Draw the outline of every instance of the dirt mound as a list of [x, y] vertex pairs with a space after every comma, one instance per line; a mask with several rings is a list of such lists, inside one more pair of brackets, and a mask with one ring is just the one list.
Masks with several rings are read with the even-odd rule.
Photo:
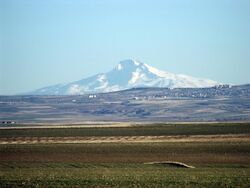
[[163, 165], [176, 167], [187, 168], [196, 168], [193, 166], [187, 165], [187, 164], [175, 161], [162, 161], [160, 162], [151, 162], [145, 163], [143, 164], [152, 165]]

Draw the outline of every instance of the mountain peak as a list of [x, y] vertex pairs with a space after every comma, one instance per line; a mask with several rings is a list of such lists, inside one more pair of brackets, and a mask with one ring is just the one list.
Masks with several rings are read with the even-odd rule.
[[206, 79], [195, 78], [190, 76], [175, 74], [160, 70], [137, 60], [131, 59], [126, 59], [118, 63], [114, 69], [106, 73], [100, 74], [64, 85], [59, 85], [51, 86], [39, 89], [31, 93], [34, 94], [52, 94], [65, 95], [69, 94], [73, 95], [89, 93], [109, 92], [116, 91], [138, 87], [154, 87], [177, 88], [194, 88], [211, 87], [219, 84], [214, 81]]
[[129, 69], [133, 68], [138, 67], [144, 63], [142, 63], [136, 60], [132, 59], [125, 59], [127, 60], [120, 61], [118, 65], [117, 64], [116, 69], [120, 70], [125, 69]]
[[119, 65], [120, 64], [125, 66], [127, 65], [131, 65], [140, 66], [138, 65], [143, 64], [137, 60], [133, 59], [125, 59], [127, 60], [120, 61]]

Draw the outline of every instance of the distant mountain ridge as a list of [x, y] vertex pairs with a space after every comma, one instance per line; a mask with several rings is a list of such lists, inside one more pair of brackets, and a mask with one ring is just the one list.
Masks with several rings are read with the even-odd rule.
[[215, 86], [220, 84], [215, 81], [207, 79], [202, 79], [180, 74], [175, 74], [168, 72], [159, 70], [153, 67], [141, 62], [136, 60], [129, 59], [120, 62], [115, 68], [110, 71], [106, 73], [102, 73], [86, 78], [73, 82], [66, 84], [59, 84], [35, 90], [28, 94], [39, 95], [78, 95], [90, 93], [100, 93], [118, 91], [127, 89], [144, 87], [177, 88], [206, 88]]

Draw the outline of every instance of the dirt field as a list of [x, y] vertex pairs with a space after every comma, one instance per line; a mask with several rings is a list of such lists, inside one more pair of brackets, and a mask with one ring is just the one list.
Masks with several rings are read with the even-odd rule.
[[250, 141], [250, 134], [227, 134], [225, 135], [191, 135], [185, 136], [181, 135], [177, 136], [108, 136], [96, 136], [86, 137], [88, 136], [82, 137], [18, 137], [0, 138], [0, 144], [54, 144], [63, 143], [67, 144], [80, 143], [87, 143], [85, 144], [94, 143], [141, 143], [164, 142], [245, 142]]

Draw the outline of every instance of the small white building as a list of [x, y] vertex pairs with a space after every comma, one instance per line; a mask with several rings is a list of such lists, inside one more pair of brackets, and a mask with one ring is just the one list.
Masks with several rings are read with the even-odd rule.
[[88, 98], [91, 99], [98, 97], [95, 95], [89, 95]]

